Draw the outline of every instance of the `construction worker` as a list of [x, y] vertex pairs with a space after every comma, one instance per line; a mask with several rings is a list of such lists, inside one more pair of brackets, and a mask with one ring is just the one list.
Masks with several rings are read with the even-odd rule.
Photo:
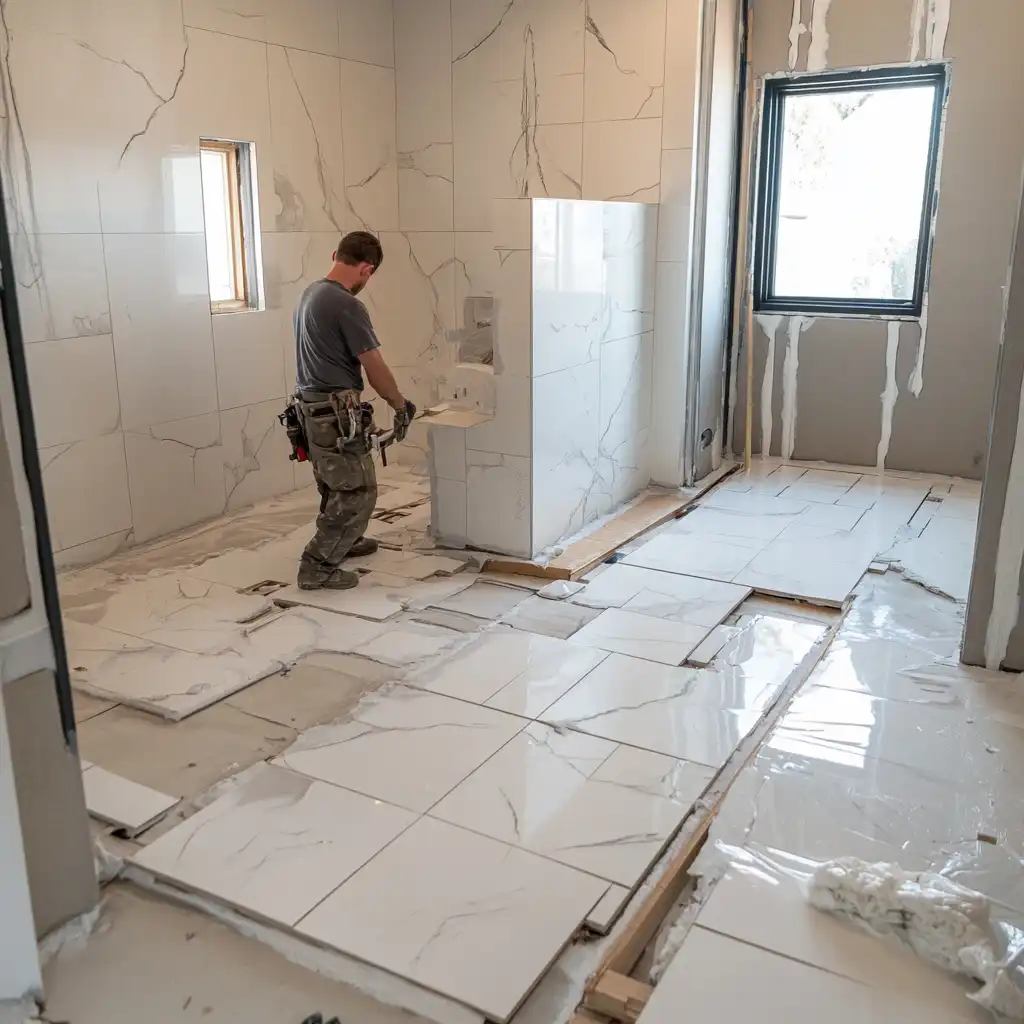
[[296, 402], [308, 444], [309, 457], [322, 501], [314, 535], [301, 556], [297, 582], [300, 589], [348, 589], [358, 584], [358, 574], [341, 568], [344, 558], [370, 554], [377, 549], [377, 541], [364, 536], [378, 494], [368, 434], [374, 427], [362, 410], [363, 370], [375, 392], [394, 409], [395, 441], [404, 439], [416, 407], [403, 396], [384, 358], [365, 305], [357, 297], [383, 261], [381, 241], [368, 232], [359, 231], [344, 235], [333, 257], [333, 266], [325, 278], [305, 288], [293, 316], [297, 359]]

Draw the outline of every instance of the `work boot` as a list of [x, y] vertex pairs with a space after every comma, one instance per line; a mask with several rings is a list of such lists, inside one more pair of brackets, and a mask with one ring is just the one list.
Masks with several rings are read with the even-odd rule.
[[364, 536], [358, 539], [352, 546], [345, 557], [357, 557], [370, 555], [376, 552], [379, 547], [378, 541], [372, 538], [368, 538]]
[[304, 575], [300, 573], [296, 583], [299, 589], [309, 591], [321, 589], [336, 590], [344, 590], [351, 589], [357, 586], [359, 581], [359, 574], [339, 569], [327, 576], [319, 575]]

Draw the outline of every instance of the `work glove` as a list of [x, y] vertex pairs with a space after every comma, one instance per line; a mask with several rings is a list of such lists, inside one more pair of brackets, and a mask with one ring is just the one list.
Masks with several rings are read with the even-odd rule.
[[394, 438], [397, 443], [404, 441], [408, 433], [410, 424], [414, 418], [417, 410], [415, 405], [411, 401], [406, 400], [404, 408], [400, 409], [394, 411], [394, 420], [393, 424]]

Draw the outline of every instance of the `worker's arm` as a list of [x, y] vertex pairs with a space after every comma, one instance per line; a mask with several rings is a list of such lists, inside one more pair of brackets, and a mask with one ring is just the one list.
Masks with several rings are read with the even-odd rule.
[[394, 409], [404, 409], [407, 401], [400, 391], [393, 375], [383, 357], [379, 348], [374, 348], [368, 351], [361, 353], [358, 357], [366, 374], [369, 383], [375, 392], [386, 401]]

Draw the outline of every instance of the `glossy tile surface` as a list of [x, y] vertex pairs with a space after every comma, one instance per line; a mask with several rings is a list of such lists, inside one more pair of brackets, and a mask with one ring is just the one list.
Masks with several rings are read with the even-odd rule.
[[625, 564], [673, 573], [727, 581], [733, 580], [752, 560], [762, 548], [761, 543], [747, 538], [667, 533], [658, 534], [622, 559]]
[[449, 597], [434, 602], [434, 606], [445, 610], [462, 612], [482, 619], [489, 620], [501, 616], [530, 596], [527, 591], [480, 581], [476, 581], [470, 586]]
[[429, 818], [422, 818], [298, 924], [298, 932], [458, 1000], [497, 1021], [506, 1021], [607, 888], [603, 881], [553, 862]]
[[670, 665], [679, 665], [708, 632], [706, 627], [668, 620], [660, 620], [653, 617], [615, 608], [610, 608], [601, 612], [596, 618], [573, 634], [570, 642]]
[[600, 613], [597, 609], [583, 607], [564, 601], [554, 601], [538, 596], [531, 596], [503, 616], [501, 621], [521, 629], [540, 634], [566, 639], [572, 636]]
[[133, 863], [173, 883], [196, 890], [255, 915], [285, 925], [292, 925], [415, 821], [415, 815], [396, 807], [269, 765], [247, 783], [231, 791], [152, 843], [133, 858]]
[[563, 734], [534, 722], [434, 807], [430, 815], [588, 872], [631, 889], [641, 879], [712, 776], [712, 769], [574, 732]]
[[83, 783], [87, 808], [90, 815], [124, 832], [131, 838], [161, 818], [179, 802], [179, 798], [165, 794], [139, 784], [96, 765], [83, 765]]
[[437, 667], [416, 674], [408, 679], [409, 683], [436, 693], [488, 706], [527, 718], [535, 718], [608, 656], [606, 652], [579, 647], [551, 637], [500, 627], [484, 634]]
[[417, 689], [397, 685], [364, 698], [343, 721], [307, 731], [275, 764], [416, 811], [426, 811], [523, 728], [526, 722], [511, 715]]

